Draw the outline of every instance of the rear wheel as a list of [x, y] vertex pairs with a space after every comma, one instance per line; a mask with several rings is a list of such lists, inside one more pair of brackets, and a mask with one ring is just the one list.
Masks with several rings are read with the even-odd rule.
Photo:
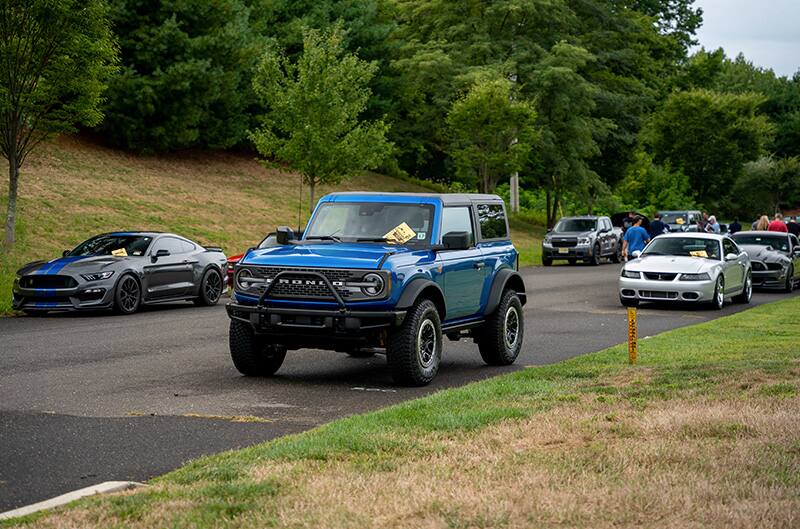
[[734, 298], [734, 301], [745, 304], [749, 303], [752, 297], [753, 286], [752, 285], [752, 276], [748, 273], [745, 279], [745, 282], [743, 288], [742, 293], [738, 295]]
[[137, 279], [132, 274], [125, 274], [119, 280], [115, 289], [114, 300], [114, 310], [121, 314], [133, 314], [139, 309], [142, 299], [141, 288]]
[[222, 277], [219, 272], [212, 268], [207, 270], [204, 274], [200, 285], [198, 297], [193, 301], [198, 305], [209, 306], [216, 305], [219, 300], [222, 293]]
[[710, 304], [713, 309], [717, 310], [721, 310], [724, 306], [724, 281], [722, 276], [720, 275], [717, 280], [715, 287], [714, 295]]
[[524, 322], [521, 303], [516, 293], [512, 290], [505, 290], [497, 309], [488, 319], [480, 330], [477, 341], [480, 353], [486, 364], [496, 366], [508, 365], [513, 364], [520, 352], [524, 335]]
[[401, 326], [391, 332], [387, 349], [387, 359], [395, 382], [402, 385], [415, 386], [421, 386], [430, 383], [437, 373], [440, 365], [442, 349], [442, 338], [440, 318], [434, 303], [428, 299], [421, 299], [409, 310]]
[[231, 357], [236, 368], [239, 372], [246, 376], [261, 377], [273, 375], [281, 366], [286, 355], [286, 349], [283, 345], [266, 344], [254, 333], [253, 329], [249, 324], [232, 319], [229, 330], [229, 344]]

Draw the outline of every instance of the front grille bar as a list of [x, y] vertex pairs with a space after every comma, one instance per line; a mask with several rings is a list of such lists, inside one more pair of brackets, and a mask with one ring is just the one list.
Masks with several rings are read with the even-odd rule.
[[278, 280], [283, 276], [310, 276], [322, 280], [325, 285], [330, 291], [339, 306], [341, 312], [346, 312], [346, 306], [342, 298], [333, 286], [327, 277], [320, 273], [308, 271], [287, 271], [289, 270], [280, 272], [273, 277], [271, 282], [267, 286], [259, 298], [258, 305], [259, 308], [265, 308], [268, 306], [264, 303], [269, 299], [269, 294], [274, 286], [278, 284]]

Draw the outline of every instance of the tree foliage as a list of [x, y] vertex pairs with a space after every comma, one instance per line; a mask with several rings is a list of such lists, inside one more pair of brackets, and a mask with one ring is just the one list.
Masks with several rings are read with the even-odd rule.
[[755, 161], [745, 164], [742, 175], [736, 183], [734, 192], [737, 199], [734, 213], [742, 215], [752, 215], [756, 212], [763, 212], [770, 215], [781, 210], [783, 206], [796, 206], [800, 201], [800, 158], [796, 157], [785, 158], [763, 157]]
[[6, 245], [15, 243], [16, 210], [19, 170], [32, 150], [51, 134], [75, 131], [77, 125], [93, 126], [103, 118], [99, 105], [109, 77], [113, 72], [117, 55], [107, 17], [108, 7], [103, 0], [4, 0], [0, 6], [0, 84], [0, 150], [9, 163], [9, 193], [5, 237]]
[[368, 84], [375, 72], [375, 65], [361, 60], [353, 54], [346, 52], [343, 46], [343, 32], [338, 28], [328, 32], [308, 30], [304, 38], [303, 51], [295, 64], [281, 52], [269, 51], [263, 56], [254, 79], [254, 89], [267, 109], [262, 118], [260, 128], [250, 135], [260, 153], [266, 157], [287, 163], [302, 174], [310, 189], [310, 205], [314, 207], [316, 186], [321, 183], [336, 183], [358, 171], [374, 168], [388, 155], [391, 147], [386, 138], [387, 127], [381, 120], [367, 121], [361, 119], [370, 95]]
[[243, 0], [166, 0], [155, 3], [149, 0], [111, 0], [113, 25], [119, 38], [122, 66], [120, 74], [110, 84], [105, 119], [100, 129], [106, 139], [117, 145], [139, 151], [162, 151], [190, 147], [227, 148], [242, 141], [251, 125], [255, 100], [251, 82], [262, 40], [251, 27], [250, 10]]

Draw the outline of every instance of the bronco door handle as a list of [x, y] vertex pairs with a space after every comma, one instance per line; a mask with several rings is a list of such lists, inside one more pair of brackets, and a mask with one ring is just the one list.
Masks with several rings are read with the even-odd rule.
[[485, 263], [483, 262], [477, 262], [473, 264], [474, 268], [478, 269], [482, 269], [485, 265]]

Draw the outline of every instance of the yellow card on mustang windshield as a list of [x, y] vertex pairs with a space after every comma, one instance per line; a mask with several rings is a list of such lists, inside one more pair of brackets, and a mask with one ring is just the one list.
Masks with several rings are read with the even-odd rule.
[[121, 248], [110, 251], [112, 256], [117, 256], [124, 257], [128, 256], [127, 252], [125, 248]]
[[398, 244], [403, 244], [416, 236], [416, 233], [404, 222], [391, 230], [383, 236], [388, 242]]
[[690, 256], [696, 257], [707, 258], [708, 256], [707, 252], [704, 250], [701, 250], [697, 251], [690, 251]]

